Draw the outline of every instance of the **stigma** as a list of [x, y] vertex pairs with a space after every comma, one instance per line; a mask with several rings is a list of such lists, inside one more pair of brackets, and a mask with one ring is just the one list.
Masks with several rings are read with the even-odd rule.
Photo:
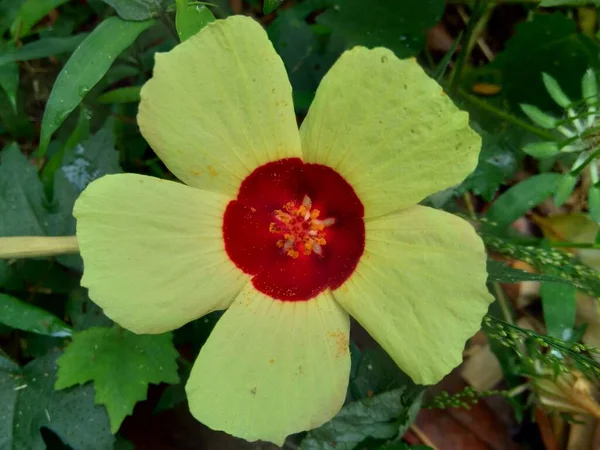
[[312, 208], [312, 202], [310, 198], [305, 195], [301, 204], [294, 202], [287, 202], [282, 209], [273, 211], [274, 221], [269, 224], [269, 232], [279, 234], [282, 238], [276, 241], [276, 244], [284, 253], [293, 258], [297, 258], [300, 254], [309, 255], [313, 253], [319, 255], [323, 255], [323, 246], [327, 244], [324, 230], [335, 223], [335, 218], [331, 218], [319, 219], [320, 211]]

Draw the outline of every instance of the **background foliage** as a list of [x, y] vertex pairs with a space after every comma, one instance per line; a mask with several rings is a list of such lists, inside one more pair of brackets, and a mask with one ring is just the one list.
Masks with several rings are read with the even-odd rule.
[[[495, 397], [507, 409], [520, 439], [505, 438], [516, 448], [557, 448], [564, 444], [546, 418], [556, 411], [568, 420], [600, 416], [595, 397], [599, 374], [600, 338], [596, 298], [600, 295], [599, 254], [600, 187], [597, 175], [597, 119], [586, 119], [598, 104], [596, 72], [600, 70], [597, 1], [563, 0], [484, 1], [480, 0], [215, 0], [209, 3], [181, 0], [0, 0], [0, 236], [34, 235], [65, 236], [74, 234], [73, 203], [89, 182], [104, 175], [126, 171], [173, 179], [140, 134], [135, 120], [141, 85], [151, 76], [155, 53], [169, 50], [213, 20], [235, 14], [252, 15], [264, 25], [290, 76], [298, 119], [302, 119], [324, 74], [343, 51], [355, 45], [390, 47], [400, 58], [414, 57], [471, 116], [473, 127], [484, 137], [478, 168], [460, 185], [430, 197], [423, 203], [458, 214], [473, 222], [489, 249], [489, 289], [498, 299], [465, 352], [468, 361], [438, 387], [415, 386], [376, 344], [356, 326], [352, 348], [352, 374], [344, 408], [329, 424], [287, 440], [289, 449], [398, 449], [455, 448], [427, 436], [420, 427], [433, 417], [429, 411], [450, 408], [467, 408]], [[220, 448], [223, 438], [194, 422], [186, 408], [183, 388], [193, 361], [219, 316], [217, 312], [166, 335], [138, 336], [114, 325], [90, 300], [79, 282], [83, 267], [78, 255], [44, 259], [0, 261], [0, 450], [64, 449], [197, 448], [197, 441]], [[579, 119], [587, 127], [566, 142], [560, 127], [576, 127]], [[168, 422], [167, 438], [153, 436], [152, 422]], [[476, 357], [486, 362], [475, 378], [469, 374]], [[247, 448], [239, 441], [228, 441], [232, 448]], [[560, 152], [573, 145], [578, 151]]]

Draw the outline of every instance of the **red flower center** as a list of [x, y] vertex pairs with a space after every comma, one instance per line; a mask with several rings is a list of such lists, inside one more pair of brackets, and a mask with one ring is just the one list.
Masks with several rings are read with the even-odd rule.
[[237, 198], [228, 204], [224, 215], [223, 228], [225, 248], [230, 259], [244, 272], [253, 276], [252, 281], [256, 289], [273, 298], [285, 301], [299, 301], [311, 299], [327, 288], [336, 289], [353, 273], [364, 250], [365, 239], [364, 208], [350, 184], [334, 170], [329, 167], [317, 164], [306, 164], [296, 157], [268, 163], [254, 170], [241, 184]]

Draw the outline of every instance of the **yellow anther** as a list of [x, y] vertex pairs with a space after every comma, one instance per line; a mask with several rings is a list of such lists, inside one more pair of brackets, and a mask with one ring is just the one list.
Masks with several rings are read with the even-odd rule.
[[320, 211], [317, 209], [312, 209], [312, 203], [309, 197], [305, 196], [301, 204], [290, 202], [283, 205], [282, 209], [274, 211], [275, 221], [269, 224], [269, 232], [279, 234], [283, 239], [276, 240], [276, 246], [282, 250], [282, 252], [293, 258], [297, 258], [301, 252], [305, 255], [310, 255], [314, 253], [319, 255], [323, 254], [322, 246], [327, 243], [323, 231], [326, 227], [331, 225], [336, 222], [334, 218], [319, 219]]

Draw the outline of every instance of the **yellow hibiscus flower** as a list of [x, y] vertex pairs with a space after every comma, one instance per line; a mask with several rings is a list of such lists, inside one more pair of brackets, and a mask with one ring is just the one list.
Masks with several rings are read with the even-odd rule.
[[343, 404], [349, 377], [349, 316], [353, 316], [418, 384], [435, 383], [460, 362], [465, 341], [476, 332], [492, 298], [486, 291], [485, 250], [470, 224], [448, 213], [417, 205], [425, 196], [461, 182], [476, 166], [481, 139], [469, 127], [467, 113], [459, 111], [414, 60], [398, 60], [390, 50], [357, 47], [343, 54], [323, 79], [307, 117], [298, 131], [292, 103], [292, 91], [283, 65], [260, 25], [247, 17], [234, 17], [213, 23], [168, 53], [157, 55], [153, 78], [142, 88], [138, 119], [142, 134], [170, 170], [185, 184], [132, 174], [109, 175], [91, 183], [76, 202], [77, 236], [85, 267], [82, 284], [89, 288], [91, 298], [118, 324], [137, 333], [161, 333], [179, 327], [212, 311], [227, 309], [200, 352], [186, 386], [190, 410], [205, 425], [250, 440], [260, 439], [282, 444], [287, 435], [316, 427], [333, 418]]

